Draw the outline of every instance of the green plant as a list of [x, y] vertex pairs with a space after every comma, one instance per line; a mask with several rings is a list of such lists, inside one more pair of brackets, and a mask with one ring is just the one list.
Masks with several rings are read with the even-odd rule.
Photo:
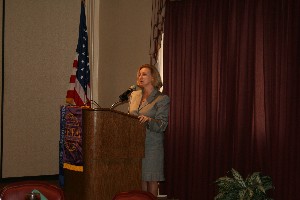
[[215, 196], [214, 200], [273, 200], [267, 196], [267, 191], [274, 188], [272, 184], [272, 179], [268, 176], [264, 176], [259, 172], [255, 172], [249, 176], [244, 180], [242, 176], [235, 170], [231, 168], [231, 176], [226, 176], [218, 178], [215, 183], [217, 184], [218, 188], [218, 192], [217, 196]]

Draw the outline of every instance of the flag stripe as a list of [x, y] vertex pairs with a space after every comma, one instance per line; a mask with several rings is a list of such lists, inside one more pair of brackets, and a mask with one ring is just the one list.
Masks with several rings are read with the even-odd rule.
[[75, 75], [71, 75], [70, 79], [70, 83], [75, 83], [76, 77]]
[[76, 54], [75, 58], [73, 62], [73, 67], [71, 77], [70, 75], [69, 89], [66, 96], [66, 103], [77, 106], [90, 106], [90, 70], [88, 52], [88, 37], [86, 24], [86, 20], [84, 4], [81, 4], [81, 9], [79, 29], [78, 44], [77, 42]]

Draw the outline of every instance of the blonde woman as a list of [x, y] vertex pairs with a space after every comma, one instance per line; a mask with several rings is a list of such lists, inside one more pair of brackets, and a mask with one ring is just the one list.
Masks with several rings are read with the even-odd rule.
[[159, 90], [162, 86], [162, 83], [160, 75], [157, 69], [153, 66], [146, 64], [138, 67], [137, 78], [137, 85], [142, 89], [132, 92], [129, 102], [129, 113], [138, 116], [140, 122], [146, 124], [145, 154], [145, 157], [142, 161], [142, 190], [150, 192], [155, 196], [158, 196], [158, 181], [165, 181], [164, 172], [164, 132], [168, 124], [169, 108], [169, 103], [170, 101], [168, 96], [161, 93]]

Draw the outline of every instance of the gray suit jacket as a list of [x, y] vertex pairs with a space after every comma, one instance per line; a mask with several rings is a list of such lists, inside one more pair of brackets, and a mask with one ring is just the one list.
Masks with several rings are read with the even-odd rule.
[[153, 119], [147, 124], [147, 131], [159, 133], [164, 132], [168, 124], [169, 107], [169, 103], [170, 101], [168, 96], [167, 95], [163, 95], [162, 93], [155, 89], [146, 100], [143, 104], [140, 105], [140, 104], [142, 97], [142, 90], [140, 90], [132, 92], [129, 102], [129, 113], [135, 115], [144, 115], [149, 117]]

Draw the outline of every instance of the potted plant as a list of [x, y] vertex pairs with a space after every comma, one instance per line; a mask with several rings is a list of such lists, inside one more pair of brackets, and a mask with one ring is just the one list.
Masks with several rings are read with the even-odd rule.
[[249, 176], [244, 180], [242, 176], [234, 169], [231, 169], [230, 176], [225, 176], [217, 179], [215, 183], [217, 184], [218, 188], [218, 193], [214, 199], [217, 200], [273, 200], [267, 196], [267, 191], [274, 188], [272, 184], [272, 179], [268, 176], [264, 176], [259, 172], [255, 172]]

